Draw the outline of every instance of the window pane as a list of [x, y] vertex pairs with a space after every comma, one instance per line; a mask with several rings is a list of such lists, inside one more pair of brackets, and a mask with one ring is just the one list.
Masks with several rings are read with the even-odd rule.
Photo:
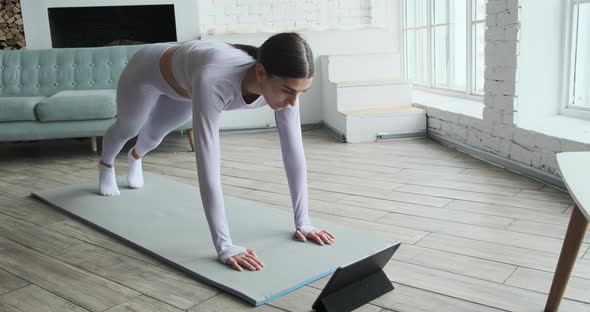
[[433, 24], [440, 24], [447, 23], [447, 16], [448, 0], [433, 0]]
[[467, 92], [467, 32], [467, 2], [464, 0], [450, 0], [450, 31], [449, 35], [450, 62], [450, 88], [455, 90]]
[[407, 0], [405, 1], [406, 15], [406, 28], [409, 27], [415, 27], [416, 21], [415, 23], [415, 18], [416, 2], [412, 0]]
[[472, 51], [474, 63], [473, 78], [473, 92], [475, 93], [484, 94], [484, 89], [485, 51], [484, 49], [485, 45], [485, 23], [481, 22], [474, 25], [473, 34], [473, 47]]
[[486, 9], [486, 0], [470, 0], [468, 1], [473, 1], [474, 11], [475, 13], [474, 20], [481, 20], [485, 19]]
[[427, 25], [427, 0], [406, 0], [406, 27], [422, 27]]
[[408, 30], [406, 36], [406, 77], [415, 83], [424, 85], [427, 84], [427, 45], [426, 47], [427, 34], [426, 29], [420, 29], [418, 30]]
[[574, 105], [590, 108], [590, 3], [579, 4], [579, 10], [577, 23], [577, 44], [575, 61], [574, 84]]
[[422, 84], [427, 84], [428, 78], [428, 67], [427, 57], [428, 53], [427, 48], [427, 29], [421, 29], [417, 31], [417, 43], [416, 47], [417, 67], [417, 77], [416, 82]]
[[406, 57], [406, 75], [407, 79], [415, 82], [417, 77], [416, 60], [416, 30], [408, 30], [406, 33], [406, 47], [405, 51]]
[[439, 26], [438, 27], [434, 27], [432, 32], [433, 36], [433, 58], [434, 86], [448, 88], [449, 86], [447, 74], [448, 74], [448, 65], [447, 61], [448, 57], [447, 48], [447, 44], [448, 26]]
[[416, 3], [416, 26], [420, 27], [421, 26], [427, 26], [427, 0], [414, 0]]

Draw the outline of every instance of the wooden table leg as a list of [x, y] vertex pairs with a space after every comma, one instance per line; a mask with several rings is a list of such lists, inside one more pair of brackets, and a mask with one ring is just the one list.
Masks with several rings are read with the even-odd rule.
[[92, 152], [96, 153], [97, 151], [97, 137], [90, 137], [91, 148]]
[[193, 152], [195, 151], [194, 146], [194, 135], [192, 127], [191, 129], [188, 129], [187, 132], [188, 137], [191, 148], [191, 149]]
[[545, 312], [552, 312], [557, 311], [564, 293], [582, 243], [588, 226], [588, 221], [576, 205], [574, 206], [569, 223], [564, 241], [549, 294], [545, 308]]

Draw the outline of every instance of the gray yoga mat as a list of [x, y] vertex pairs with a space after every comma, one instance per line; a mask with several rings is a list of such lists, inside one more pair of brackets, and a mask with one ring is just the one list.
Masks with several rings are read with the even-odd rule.
[[266, 303], [318, 279], [334, 272], [338, 267], [361, 259], [397, 243], [383, 239], [372, 233], [352, 230], [344, 227], [314, 221], [315, 226], [330, 230], [337, 238], [335, 244], [328, 246], [320, 246], [312, 242], [303, 243], [291, 238], [294, 228], [292, 211], [270, 207], [262, 203], [230, 196], [224, 196], [227, 216], [233, 241], [239, 245], [253, 248], [266, 265], [261, 271], [235, 271], [217, 260], [197, 187], [181, 183], [155, 174], [145, 173], [145, 186], [141, 189], [127, 189], [124, 177], [118, 179], [121, 195], [113, 197], [104, 197], [97, 194], [97, 183], [82, 183], [31, 194], [56, 208], [63, 210], [152, 255], [199, 279], [239, 297], [256, 306]]

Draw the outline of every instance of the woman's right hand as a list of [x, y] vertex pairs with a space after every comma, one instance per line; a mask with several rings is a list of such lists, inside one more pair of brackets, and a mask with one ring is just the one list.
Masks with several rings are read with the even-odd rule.
[[254, 250], [250, 249], [246, 249], [246, 251], [231, 257], [226, 260], [226, 264], [231, 266], [238, 271], [242, 271], [242, 266], [252, 271], [256, 271], [261, 269], [264, 267], [264, 263], [258, 258]]

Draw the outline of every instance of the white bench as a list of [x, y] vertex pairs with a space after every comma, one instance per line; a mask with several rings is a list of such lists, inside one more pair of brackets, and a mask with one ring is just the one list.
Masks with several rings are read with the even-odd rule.
[[426, 110], [412, 106], [412, 99], [413, 87], [412, 82], [401, 78], [400, 63], [400, 56], [396, 53], [382, 53], [376, 54], [341, 55], [321, 55], [322, 95], [324, 122], [332, 132], [340, 139], [349, 143], [370, 142], [378, 139], [412, 137], [421, 137], [426, 135]]

